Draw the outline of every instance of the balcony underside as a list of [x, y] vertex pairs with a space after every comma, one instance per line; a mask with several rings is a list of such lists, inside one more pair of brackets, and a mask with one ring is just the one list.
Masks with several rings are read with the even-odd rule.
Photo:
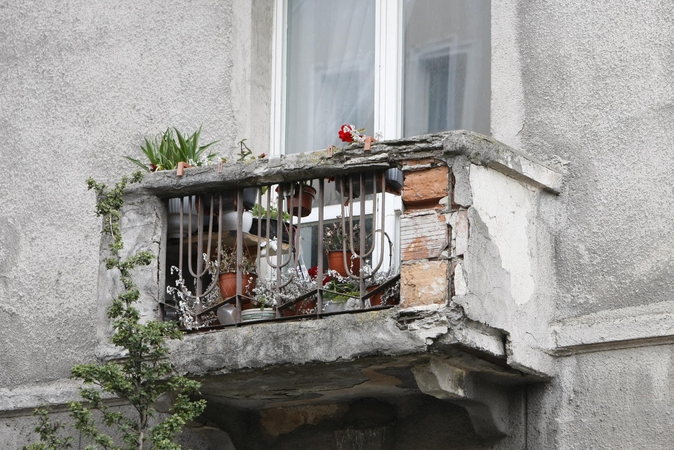
[[349, 403], [358, 399], [373, 398], [383, 401], [427, 394], [462, 406], [467, 410], [476, 432], [484, 437], [507, 436], [508, 392], [512, 386], [543, 381], [545, 377], [509, 367], [505, 352], [504, 335], [459, 317], [454, 319], [447, 309], [428, 309], [402, 315], [395, 309], [332, 316], [321, 319], [260, 324], [187, 336], [172, 349], [172, 358], [179, 370], [199, 378], [202, 383], [202, 393], [210, 405], [256, 411], [312, 405]]

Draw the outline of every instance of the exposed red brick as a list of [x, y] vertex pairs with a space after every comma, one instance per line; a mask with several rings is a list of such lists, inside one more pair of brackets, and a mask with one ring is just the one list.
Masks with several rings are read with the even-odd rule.
[[448, 167], [443, 166], [433, 168], [419, 171], [405, 173], [402, 197], [403, 202], [408, 209], [431, 208], [439, 207], [439, 200], [448, 196]]
[[430, 214], [411, 216], [403, 216], [401, 219], [401, 253], [403, 261], [409, 261], [422, 259], [437, 258], [440, 254], [448, 245], [448, 227], [445, 220], [445, 216], [434, 213]]
[[401, 307], [405, 308], [417, 306], [436, 304], [445, 304], [447, 300], [448, 278], [446, 261], [430, 261], [421, 263], [407, 265], [403, 265], [401, 269]]

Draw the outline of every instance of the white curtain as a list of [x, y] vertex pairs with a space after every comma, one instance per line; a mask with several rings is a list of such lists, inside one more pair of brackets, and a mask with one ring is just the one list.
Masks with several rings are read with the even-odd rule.
[[375, 0], [288, 0], [288, 22], [286, 86], [286, 153], [306, 152], [325, 148], [332, 144], [339, 145], [338, 130], [343, 123], [353, 124], [360, 128], [367, 128], [368, 134], [373, 134], [374, 109]]

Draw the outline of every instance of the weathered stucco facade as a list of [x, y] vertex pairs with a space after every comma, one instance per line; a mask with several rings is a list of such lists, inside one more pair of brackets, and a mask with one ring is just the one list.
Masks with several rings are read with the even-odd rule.
[[[492, 0], [491, 138], [460, 132], [379, 143], [370, 155], [353, 148], [344, 167], [323, 153], [260, 161], [218, 174], [213, 167], [193, 170], [181, 180], [172, 173], [155, 173], [129, 195], [123, 226], [131, 243], [161, 253], [166, 197], [224, 187], [370, 167], [401, 166], [406, 176], [401, 230], [424, 230], [403, 239], [402, 304], [394, 309], [310, 321], [263, 324], [191, 335], [171, 349], [178, 370], [201, 379], [210, 407], [188, 438], [196, 448], [437, 448], [496, 449], [671, 448], [674, 437], [674, 284], [668, 280], [674, 266], [673, 197], [674, 4], [656, 1], [601, 4]], [[93, 213], [95, 200], [84, 184], [88, 176], [111, 182], [133, 168], [121, 155], [134, 155], [143, 137], [171, 126], [192, 130], [203, 124], [205, 141], [220, 139], [217, 150], [228, 153], [244, 137], [255, 150], [268, 148], [270, 128], [273, 1], [267, 0], [200, 1], [196, 2], [93, 2], [0, 4], [0, 132], [2, 136], [0, 192], [0, 341], [0, 448], [19, 448], [33, 439], [31, 410], [40, 403], [62, 404], [76, 395], [77, 384], [68, 379], [70, 367], [115, 352], [105, 345], [104, 309], [109, 300], [108, 275], [100, 266], [100, 223]], [[161, 259], [141, 276], [144, 314], [154, 317]], [[423, 171], [423, 179], [447, 180], [436, 199], [414, 175]]]

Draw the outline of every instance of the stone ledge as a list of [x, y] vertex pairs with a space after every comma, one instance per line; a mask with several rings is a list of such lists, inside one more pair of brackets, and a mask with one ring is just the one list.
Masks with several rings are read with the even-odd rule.
[[563, 178], [562, 174], [549, 168], [530, 157], [526, 156], [490, 137], [465, 131], [447, 135], [443, 143], [445, 152], [451, 154], [462, 154], [468, 157], [473, 164], [489, 167], [513, 178], [554, 193], [559, 194], [562, 186]]
[[433, 353], [437, 354], [456, 355], [457, 350], [489, 363], [496, 372], [479, 363], [472, 370], [495, 373], [516, 372], [520, 375], [532, 375], [534, 371], [514, 370], [508, 366], [503, 332], [472, 321], [439, 304], [408, 309], [394, 308], [383, 310], [330, 316], [320, 319], [263, 323], [189, 335], [184, 340], [170, 342], [170, 356], [178, 372], [196, 377], [225, 375], [250, 370], [269, 370], [280, 367], [298, 367], [308, 365], [342, 364], [367, 358], [378, 358], [390, 362], [406, 357], [415, 358]]
[[[35, 408], [43, 404], [48, 405], [64, 405], [69, 401], [80, 399], [79, 392], [79, 388], [84, 385], [80, 381], [68, 379], [55, 380], [57, 381], [41, 383], [33, 385], [25, 385], [15, 388], [0, 388], [0, 417], [23, 416], [32, 415]], [[103, 394], [104, 399], [112, 400], [113, 403], [122, 401], [116, 400], [111, 394]]]
[[568, 319], [552, 324], [551, 329], [556, 341], [556, 347], [552, 353], [561, 356], [578, 353], [654, 345], [674, 344], [674, 324], [672, 313], [674, 309], [674, 301], [653, 304], [600, 312]]
[[130, 186], [127, 192], [131, 194], [150, 195], [166, 198], [203, 193], [210, 190], [224, 189], [294, 181], [311, 178], [327, 177], [348, 173], [354, 173], [398, 166], [405, 160], [430, 158], [435, 159], [463, 154], [474, 164], [488, 166], [509, 176], [554, 193], [560, 193], [563, 178], [562, 174], [490, 137], [465, 130], [457, 130], [440, 133], [378, 142], [373, 145], [371, 152], [364, 152], [361, 145], [353, 145], [331, 152], [325, 150], [266, 158], [244, 163], [229, 163], [223, 165], [222, 172], [218, 172], [218, 165], [187, 169], [182, 177], [177, 177], [175, 171], [164, 171], [152, 173], [139, 185]]

